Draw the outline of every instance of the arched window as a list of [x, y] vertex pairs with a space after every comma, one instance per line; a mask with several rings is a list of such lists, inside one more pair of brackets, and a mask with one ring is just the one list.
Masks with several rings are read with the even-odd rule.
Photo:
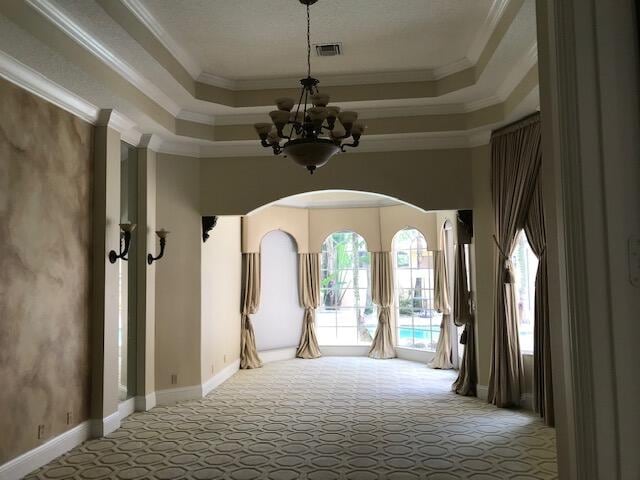
[[376, 309], [371, 300], [370, 279], [370, 259], [365, 240], [355, 232], [337, 232], [329, 235], [322, 246], [321, 257], [321, 299], [316, 322], [319, 345], [367, 345], [371, 343], [377, 323]]
[[517, 237], [515, 246], [511, 255], [511, 259], [515, 280], [515, 288], [517, 307], [520, 347], [522, 353], [533, 353], [535, 279], [538, 266], [538, 260], [531, 248], [524, 230], [521, 230]]
[[396, 233], [393, 240], [393, 246], [395, 275], [397, 344], [401, 347], [407, 347], [435, 351], [438, 340], [441, 319], [433, 309], [434, 279], [434, 265], [432, 252], [427, 250], [427, 244], [423, 235], [417, 229], [407, 228]]

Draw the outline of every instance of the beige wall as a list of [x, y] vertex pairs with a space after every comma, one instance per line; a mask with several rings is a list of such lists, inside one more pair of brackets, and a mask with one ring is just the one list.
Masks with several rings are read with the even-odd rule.
[[472, 263], [472, 285], [477, 332], [478, 380], [480, 385], [488, 385], [490, 363], [491, 341], [493, 333], [493, 292], [494, 276], [493, 219], [490, 180], [490, 150], [488, 145], [473, 149], [472, 177], [473, 181], [473, 214], [474, 232], [471, 251]]
[[201, 243], [201, 257], [202, 261], [201, 280], [201, 379], [204, 383], [228, 365], [239, 359], [240, 347], [240, 328], [241, 324], [240, 311], [242, 262], [241, 257], [241, 220], [239, 216], [218, 217], [217, 224], [209, 234], [209, 238], [205, 243]]
[[[155, 376], [156, 390], [196, 385], [201, 384], [200, 359], [201, 331], [200, 327], [201, 315], [200, 290], [201, 274], [201, 216], [199, 212], [199, 160], [185, 157], [178, 162], [158, 154], [157, 164], [156, 207], [156, 227], [169, 230], [165, 256], [156, 263], [156, 305]], [[177, 384], [171, 384], [171, 377], [177, 374]]]
[[[290, 195], [312, 191], [331, 189], [344, 189], [380, 193], [397, 198], [426, 210], [461, 209], [472, 207], [473, 201], [471, 182], [471, 149], [450, 149], [396, 152], [364, 153], [351, 152], [333, 157], [329, 164], [310, 175], [304, 168], [297, 166], [289, 159], [278, 156], [222, 158], [202, 159], [200, 180], [201, 190], [201, 211], [203, 215], [244, 215], [259, 207]], [[180, 163], [183, 157], [159, 154], [159, 158], [173, 158], [175, 162]]]
[[147, 148], [139, 148], [137, 152], [137, 193], [138, 197], [137, 232], [136, 238], [138, 243], [136, 259], [137, 265], [137, 296], [138, 300], [136, 311], [137, 334], [138, 342], [136, 368], [137, 366], [137, 386], [136, 395], [145, 396], [155, 391], [155, 299], [156, 263], [148, 266], [146, 256], [148, 251], [156, 255], [156, 250], [159, 246], [156, 234], [156, 181], [157, 173], [155, 152]]
[[[89, 331], [92, 180], [92, 127], [69, 114], [0, 79], [0, 243], [2, 250], [0, 259], [0, 413], [0, 464], [89, 419], [90, 348]], [[37, 439], [38, 424], [45, 424], [44, 439]], [[72, 413], [71, 423], [67, 426], [67, 411]]]

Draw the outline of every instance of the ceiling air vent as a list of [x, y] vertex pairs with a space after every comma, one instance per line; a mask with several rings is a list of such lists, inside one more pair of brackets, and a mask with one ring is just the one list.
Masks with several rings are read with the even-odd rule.
[[342, 51], [342, 47], [341, 43], [329, 43], [327, 44], [316, 44], [315, 47], [317, 56], [325, 57], [326, 56], [334, 56], [341, 55]]

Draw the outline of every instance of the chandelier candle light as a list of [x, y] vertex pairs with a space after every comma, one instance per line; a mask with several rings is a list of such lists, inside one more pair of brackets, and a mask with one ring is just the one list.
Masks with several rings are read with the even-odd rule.
[[[254, 125], [263, 147], [272, 148], [275, 155], [283, 153], [285, 157], [290, 157], [297, 163], [307, 168], [311, 174], [319, 167], [327, 163], [332, 156], [340, 151], [345, 152], [345, 147], [357, 147], [366, 127], [362, 122], [357, 121], [358, 113], [353, 111], [341, 111], [340, 107], [328, 105], [330, 96], [320, 93], [318, 87], [319, 81], [311, 76], [310, 12], [308, 8], [319, 0], [298, 0], [307, 8], [307, 77], [300, 80], [302, 86], [300, 97], [294, 112], [295, 100], [291, 98], [280, 98], [275, 101], [277, 109], [269, 113], [272, 123], [258, 123]], [[338, 126], [338, 120], [342, 127]]]

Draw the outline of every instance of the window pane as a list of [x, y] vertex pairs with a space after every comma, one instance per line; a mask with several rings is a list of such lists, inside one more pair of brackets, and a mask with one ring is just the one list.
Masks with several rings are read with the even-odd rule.
[[515, 280], [514, 285], [516, 296], [520, 346], [522, 352], [529, 353], [533, 353], [534, 300], [535, 302], [535, 280], [538, 264], [538, 260], [529, 245], [524, 231], [521, 231], [517, 238], [516, 245], [512, 254], [511, 258]]
[[[432, 331], [434, 321], [433, 302], [433, 253], [427, 250], [427, 244], [422, 234], [416, 229], [406, 229], [397, 233], [393, 241], [395, 276], [396, 311], [397, 321], [397, 341], [399, 346], [424, 349], [435, 350]], [[440, 317], [437, 317], [435, 321], [439, 333]], [[434, 340], [437, 342], [437, 333]]]
[[375, 329], [377, 318], [376, 307], [371, 303], [370, 280], [370, 257], [364, 239], [354, 232], [335, 232], [323, 242], [321, 260], [321, 302], [317, 322], [319, 344], [324, 345], [346, 345], [369, 344], [372, 338], [371, 328]]

